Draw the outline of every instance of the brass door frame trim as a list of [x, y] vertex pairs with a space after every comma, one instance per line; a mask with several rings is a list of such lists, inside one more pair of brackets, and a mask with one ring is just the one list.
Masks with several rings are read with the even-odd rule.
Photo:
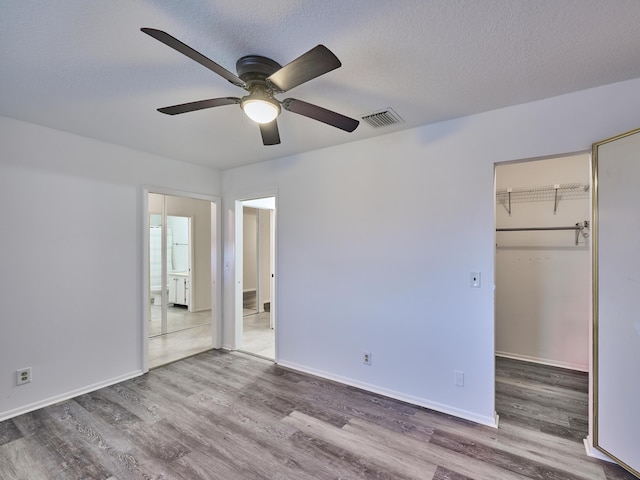
[[638, 128], [592, 144], [592, 249], [592, 307], [593, 311], [592, 340], [592, 352], [593, 362], [592, 367], [593, 379], [592, 383], [593, 393], [593, 416], [592, 421], [593, 447], [612, 459], [618, 464], [634, 475], [640, 478], [640, 473], [612, 454], [598, 444], [598, 340], [599, 336], [598, 267], [599, 233], [598, 210], [598, 148], [601, 146], [623, 138], [637, 134], [640, 134], [640, 128]]

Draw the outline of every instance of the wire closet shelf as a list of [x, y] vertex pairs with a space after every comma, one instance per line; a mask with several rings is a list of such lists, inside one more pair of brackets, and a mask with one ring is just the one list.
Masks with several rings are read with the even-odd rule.
[[496, 203], [504, 205], [511, 216], [511, 203], [517, 203], [547, 201], [553, 201], [554, 205], [553, 212], [556, 213], [559, 201], [570, 199], [588, 199], [590, 195], [589, 192], [589, 185], [581, 183], [570, 183], [566, 184], [559, 184], [530, 187], [506, 188], [496, 190]]
[[[588, 199], [590, 195], [589, 192], [589, 185], [581, 183], [570, 183], [568, 184], [558, 184], [533, 187], [505, 188], [496, 190], [496, 203], [504, 206], [507, 210], [510, 217], [512, 212], [512, 203], [534, 202], [545, 201], [553, 201], [553, 213], [556, 214], [560, 199]], [[589, 229], [589, 220], [583, 222], [579, 222], [572, 226], [499, 228], [495, 230], [499, 232], [530, 231], [561, 230], [575, 230], [575, 245], [578, 245], [579, 235], [589, 236], [585, 231]]]

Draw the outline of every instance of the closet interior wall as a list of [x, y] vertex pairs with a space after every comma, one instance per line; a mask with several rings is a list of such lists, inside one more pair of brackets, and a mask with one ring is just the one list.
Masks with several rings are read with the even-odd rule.
[[[591, 220], [590, 155], [584, 154], [548, 159], [496, 165], [496, 229], [524, 229], [520, 231], [496, 231], [496, 354], [504, 356], [585, 371], [589, 370], [589, 334], [591, 318], [591, 249], [590, 228], [579, 230], [577, 245], [575, 230], [525, 230], [540, 227], [565, 227], [587, 222]], [[579, 183], [584, 186], [582, 193], [554, 195], [554, 186]], [[541, 195], [512, 195], [511, 209], [503, 190], [521, 191], [528, 189], [552, 191]]]

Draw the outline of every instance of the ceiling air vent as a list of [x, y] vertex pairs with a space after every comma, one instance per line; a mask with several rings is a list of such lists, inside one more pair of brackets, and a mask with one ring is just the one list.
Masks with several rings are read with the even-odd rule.
[[361, 119], [372, 127], [377, 128], [398, 124], [403, 122], [402, 118], [391, 108], [387, 108], [380, 111], [365, 115], [361, 116]]

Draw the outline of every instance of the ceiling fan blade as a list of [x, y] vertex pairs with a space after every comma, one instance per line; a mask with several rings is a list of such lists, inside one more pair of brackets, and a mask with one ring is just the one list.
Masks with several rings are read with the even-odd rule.
[[335, 69], [341, 66], [339, 59], [326, 47], [322, 45], [318, 45], [278, 70], [267, 78], [267, 81], [280, 92], [284, 92]]
[[221, 76], [234, 85], [244, 88], [245, 84], [241, 79], [234, 74], [195, 50], [174, 37], [163, 31], [150, 28], [141, 28], [141, 31], [147, 34], [188, 57]]
[[170, 115], [174, 115], [220, 106], [240, 103], [241, 99], [233, 97], [221, 97], [223, 98], [218, 98], [198, 101], [160, 108], [157, 111]]
[[259, 124], [261, 134], [264, 145], [276, 145], [281, 143], [280, 140], [278, 127], [277, 120], [273, 120], [272, 122], [264, 124]]
[[319, 121], [343, 130], [349, 132], [353, 132], [359, 124], [359, 121], [343, 115], [303, 101], [291, 98], [287, 98], [282, 102], [282, 106], [287, 110]]

